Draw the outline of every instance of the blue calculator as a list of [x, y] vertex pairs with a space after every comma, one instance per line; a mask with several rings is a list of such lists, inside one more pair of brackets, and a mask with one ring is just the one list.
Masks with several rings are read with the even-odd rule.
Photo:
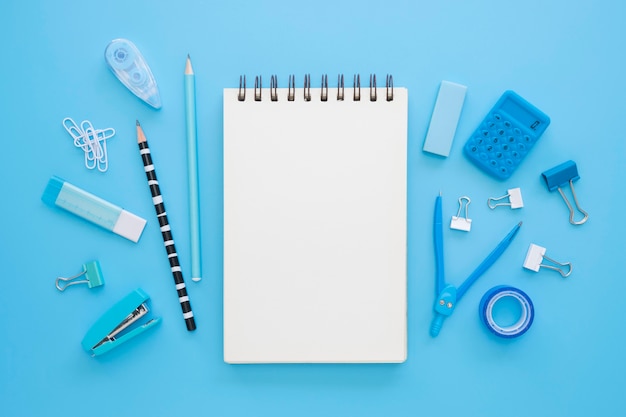
[[510, 177], [550, 124], [550, 118], [545, 114], [513, 91], [506, 91], [471, 136], [464, 146], [465, 153], [472, 162], [489, 174], [500, 179], [506, 179]]

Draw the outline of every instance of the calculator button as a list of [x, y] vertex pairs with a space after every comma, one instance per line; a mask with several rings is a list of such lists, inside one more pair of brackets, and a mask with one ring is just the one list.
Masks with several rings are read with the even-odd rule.
[[517, 109], [509, 107], [502, 107], [503, 100], [498, 106], [494, 107], [480, 123], [465, 145], [464, 150], [467, 157], [478, 165], [485, 168], [487, 172], [494, 176], [502, 179], [507, 178], [514, 172], [520, 163], [534, 146], [538, 138], [534, 136], [534, 133], [516, 120]]

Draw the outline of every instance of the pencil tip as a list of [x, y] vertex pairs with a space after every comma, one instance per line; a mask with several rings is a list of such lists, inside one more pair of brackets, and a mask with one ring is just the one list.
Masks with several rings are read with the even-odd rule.
[[518, 226], [520, 226], [521, 227], [523, 223], [521, 220], [518, 224]]
[[140, 123], [137, 119], [136, 122], [136, 126], [140, 126]]
[[185, 67], [185, 71], [183, 72], [187, 75], [191, 75], [194, 74], [190, 58], [190, 56], [188, 53]]

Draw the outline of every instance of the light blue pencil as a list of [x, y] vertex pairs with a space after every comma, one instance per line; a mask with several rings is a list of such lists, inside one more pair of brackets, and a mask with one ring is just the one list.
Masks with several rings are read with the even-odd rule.
[[191, 254], [191, 276], [193, 281], [197, 282], [201, 280], [201, 258], [199, 202], [199, 190], [197, 144], [196, 110], [195, 89], [195, 77], [189, 56], [188, 54], [185, 68], [184, 79], [186, 124], [187, 148], [188, 175], [190, 234]]

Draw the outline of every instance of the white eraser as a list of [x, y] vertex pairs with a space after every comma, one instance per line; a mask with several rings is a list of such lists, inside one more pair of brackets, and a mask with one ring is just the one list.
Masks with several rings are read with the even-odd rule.
[[125, 210], [122, 210], [113, 229], [113, 232], [136, 243], [139, 239], [144, 229], [146, 222], [146, 220], [136, 215]]
[[447, 81], [442, 81], [439, 90], [437, 98], [430, 122], [423, 148], [424, 151], [447, 157], [449, 154], [463, 105], [467, 87], [463, 85], [458, 84]]
[[523, 264], [524, 268], [537, 272], [539, 271], [544, 256], [546, 251], [546, 248], [536, 245], [531, 243], [527, 252], [527, 254]]

